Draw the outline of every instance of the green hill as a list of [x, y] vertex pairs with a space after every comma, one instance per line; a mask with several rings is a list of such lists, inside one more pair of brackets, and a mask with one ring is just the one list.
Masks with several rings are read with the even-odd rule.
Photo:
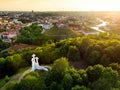
[[31, 68], [29, 67], [25, 67], [27, 68], [21, 68], [18, 72], [18, 73], [10, 77], [9, 76], [9, 81], [6, 82], [5, 80], [7, 79], [2, 79], [2, 82], [0, 79], [0, 90], [6, 90], [6, 88], [11, 87], [9, 86], [15, 85], [15, 84], [20, 82], [23, 77], [30, 72]]
[[70, 29], [71, 28], [59, 28], [55, 26], [53, 27], [49, 30], [47, 30], [44, 34], [48, 36], [50, 36], [58, 40], [64, 39], [67, 38], [75, 37], [80, 36], [80, 34], [76, 32], [75, 31]]

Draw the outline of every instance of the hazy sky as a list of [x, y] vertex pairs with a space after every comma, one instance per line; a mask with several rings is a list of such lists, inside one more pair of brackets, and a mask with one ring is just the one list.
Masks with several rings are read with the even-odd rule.
[[107, 10], [112, 10], [110, 11], [116, 10], [120, 10], [120, 0], [0, 0], [0, 11], [5, 11], [3, 10], [12, 11], [29, 11], [33, 10], [38, 11], [82, 11], [80, 10], [84, 11], [85, 10], [90, 11]]

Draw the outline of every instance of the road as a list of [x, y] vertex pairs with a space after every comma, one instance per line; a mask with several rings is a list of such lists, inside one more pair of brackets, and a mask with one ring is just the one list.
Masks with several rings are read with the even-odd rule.
[[[25, 72], [19, 73], [17, 74], [12, 77], [11, 78], [0, 90], [6, 90], [6, 87], [13, 81], [18, 82], [16, 83], [20, 83], [20, 82], [24, 77], [25, 75], [31, 72], [31, 68], [28, 69], [24, 71]], [[50, 69], [49, 70], [53, 69], [51, 67], [46, 65], [46, 66], [43, 67]]]

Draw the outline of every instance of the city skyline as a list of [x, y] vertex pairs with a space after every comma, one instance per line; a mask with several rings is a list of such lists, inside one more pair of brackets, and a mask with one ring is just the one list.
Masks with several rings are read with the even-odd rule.
[[120, 1], [118, 0], [0, 0], [0, 11], [32, 11], [30, 10], [39, 11], [120, 11]]

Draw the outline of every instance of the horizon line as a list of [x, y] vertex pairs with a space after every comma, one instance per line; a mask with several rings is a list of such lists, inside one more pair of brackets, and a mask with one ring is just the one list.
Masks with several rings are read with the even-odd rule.
[[120, 12], [120, 10], [75, 10], [77, 11], [73, 10], [52, 10], [54, 11], [50, 10], [44, 10], [40, 11], [36, 10], [0, 10], [0, 12], [33, 12], [31, 11], [38, 12]]

